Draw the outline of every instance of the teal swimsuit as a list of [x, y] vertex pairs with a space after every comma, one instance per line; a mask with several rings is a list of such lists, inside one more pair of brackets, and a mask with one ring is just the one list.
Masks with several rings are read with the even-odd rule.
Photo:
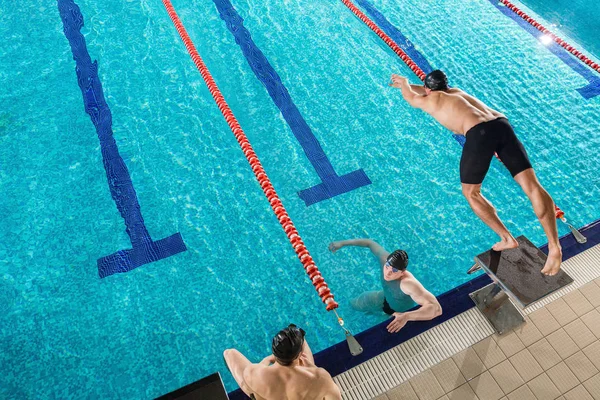
[[384, 295], [383, 311], [390, 315], [394, 312], [403, 312], [415, 306], [416, 304], [411, 297], [405, 294], [400, 288], [400, 283], [396, 280], [389, 282], [384, 279], [383, 270], [381, 268], [381, 279]]

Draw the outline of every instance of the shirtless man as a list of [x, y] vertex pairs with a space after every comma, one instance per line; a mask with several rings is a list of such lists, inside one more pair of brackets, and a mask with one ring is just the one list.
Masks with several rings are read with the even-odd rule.
[[[360, 311], [382, 311], [394, 317], [387, 327], [388, 332], [393, 333], [399, 332], [409, 321], [424, 321], [433, 319], [442, 314], [442, 309], [436, 297], [424, 288], [422, 284], [415, 278], [413, 274], [406, 270], [408, 265], [408, 254], [402, 250], [396, 250], [390, 253], [377, 243], [370, 239], [356, 239], [333, 242], [329, 245], [329, 250], [334, 253], [341, 248], [347, 246], [367, 247], [379, 261], [383, 291], [366, 292], [351, 302], [352, 306]], [[415, 302], [421, 306], [418, 310], [408, 312], [398, 312], [394, 310], [404, 311], [412, 307]]]
[[341, 400], [341, 392], [327, 371], [315, 365], [313, 355], [308, 344], [304, 338], [305, 332], [291, 323], [287, 328], [283, 329], [273, 338], [272, 345], [273, 354], [266, 357], [258, 364], [253, 364], [237, 350], [229, 349], [224, 351], [224, 357], [227, 365], [242, 391], [255, 400]]
[[407, 78], [393, 74], [391, 86], [401, 90], [403, 98], [413, 107], [421, 109], [429, 114], [445, 127], [455, 133], [466, 137], [460, 164], [460, 175], [463, 193], [476, 215], [496, 233], [500, 236], [501, 241], [493, 245], [492, 249], [498, 251], [517, 247], [518, 243], [499, 218], [494, 207], [481, 193], [481, 185], [486, 175], [493, 157], [497, 155], [529, 198], [548, 239], [548, 258], [541, 273], [551, 276], [556, 275], [560, 269], [562, 258], [562, 252], [558, 237], [554, 201], [538, 181], [524, 148], [504, 115], [490, 108], [477, 99], [456, 88], [449, 88], [446, 76], [442, 71], [436, 70], [426, 76], [424, 86], [409, 85]]

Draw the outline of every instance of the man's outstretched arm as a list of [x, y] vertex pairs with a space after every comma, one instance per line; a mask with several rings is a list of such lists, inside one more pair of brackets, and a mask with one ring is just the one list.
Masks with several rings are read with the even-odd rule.
[[386, 258], [389, 254], [383, 247], [374, 241], [370, 239], [354, 239], [350, 240], [337, 241], [330, 243], [329, 248], [330, 252], [335, 252], [341, 248], [347, 246], [367, 247], [378, 259], [381, 263], [385, 263]]
[[424, 86], [420, 85], [416, 85], [410, 84], [410, 88], [419, 95], [423, 95], [422, 96], [426, 95], [425, 89]]
[[407, 78], [400, 76], [396, 74], [392, 74], [392, 82], [390, 86], [401, 90], [403, 98], [413, 107], [418, 108], [422, 108], [424, 105], [426, 100], [426, 96], [424, 96], [424, 88], [423, 93], [419, 93], [413, 89], [413, 85], [410, 85]]
[[379, 244], [374, 241], [370, 239], [352, 239], [348, 240], [337, 241], [330, 243], [329, 248], [330, 251], [334, 252], [341, 248], [346, 246], [367, 247], [373, 251], [382, 248]]

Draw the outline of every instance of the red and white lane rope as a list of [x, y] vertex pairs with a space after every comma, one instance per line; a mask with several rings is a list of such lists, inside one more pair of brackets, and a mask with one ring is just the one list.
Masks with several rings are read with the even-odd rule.
[[418, 65], [402, 50], [398, 44], [385, 33], [369, 18], [357, 7], [349, 0], [341, 0], [350, 10], [374, 32], [391, 48], [422, 81], [424, 81], [426, 75]]
[[[341, 0], [350, 10], [374, 32], [383, 40], [422, 81], [424, 81], [426, 75], [418, 65], [400, 48], [398, 44], [379, 28], [377, 24], [368, 17], [355, 5], [349, 0]], [[587, 240], [577, 229], [570, 224], [568, 224], [564, 216], [564, 212], [555, 204], [555, 217], [565, 223], [569, 228], [579, 243], [585, 243]], [[499, 0], [503, 2], [508, 3], [508, 0]], [[496, 157], [501, 161], [497, 154]]]
[[[269, 179], [257, 156], [248, 140], [237, 119], [236, 119], [205, 64], [199, 54], [172, 5], [171, 0], [162, 0], [165, 7], [194, 63], [201, 74], [210, 92], [232, 131], [249, 163], [262, 189], [304, 268], [328, 311], [335, 310], [339, 306], [318, 269]], [[343, 322], [338, 315], [338, 320], [343, 327]]]
[[519, 16], [541, 32], [550, 38], [555, 42], [564, 48], [574, 56], [594, 70], [600, 73], [600, 65], [595, 62], [568, 43], [556, 35], [539, 23], [508, 0], [498, 0]]

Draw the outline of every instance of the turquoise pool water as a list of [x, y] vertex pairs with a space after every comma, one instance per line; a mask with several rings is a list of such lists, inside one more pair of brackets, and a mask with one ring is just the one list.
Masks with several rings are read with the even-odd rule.
[[[91, 57], [97, 60], [105, 95], [112, 112], [115, 138], [132, 177], [149, 232], [158, 239], [180, 231], [189, 251], [120, 275], [98, 279], [96, 259], [131, 246], [123, 222], [109, 194], [96, 132], [84, 110], [71, 55], [55, 2], [32, 1], [15, 8], [12, 2], [0, 0], [0, 31], [6, 39], [0, 53], [0, 191], [0, 365], [0, 398], [153, 398], [219, 370], [230, 390], [236, 387], [221, 358], [222, 350], [235, 346], [255, 362], [268, 353], [271, 336], [291, 321], [304, 328], [315, 352], [344, 339], [332, 315], [326, 313], [281, 230], [232, 135], [188, 55], [160, 1], [77, 1], [85, 19], [84, 34]], [[365, 249], [344, 249], [332, 256], [326, 249], [331, 240], [370, 236], [389, 249], [400, 247], [410, 252], [412, 272], [436, 295], [465, 282], [472, 257], [490, 246], [496, 237], [473, 216], [461, 195], [457, 169], [461, 150], [449, 133], [420, 112], [409, 108], [387, 84], [392, 71], [417, 79], [380, 40], [337, 0], [277, 2], [233, 1], [255, 41], [279, 75], [339, 175], [363, 168], [373, 184], [306, 208], [296, 193], [320, 182], [302, 150], [261, 83], [255, 77], [211, 0], [174, 1], [174, 6], [248, 136], [302, 236], [340, 304], [340, 312], [355, 333], [384, 320], [384, 316], [356, 313], [348, 306], [351, 298], [378, 287], [377, 265]], [[453, 85], [466, 89], [508, 115], [530, 154], [542, 182], [574, 223], [581, 226], [600, 217], [598, 149], [600, 98], [585, 100], [574, 90], [588, 83], [486, 0], [419, 2], [377, 0], [372, 3], [415, 44], [433, 66], [447, 70]], [[546, 240], [529, 204], [505, 170], [495, 162], [484, 189], [511, 230], [541, 244]]]
[[600, 37], [600, 21], [598, 17], [600, 14], [600, 2], [584, 0], [522, 0], [522, 3], [534, 10], [547, 21], [557, 27], [563, 32], [567, 34], [596, 58], [600, 57], [600, 42], [597, 37]]

